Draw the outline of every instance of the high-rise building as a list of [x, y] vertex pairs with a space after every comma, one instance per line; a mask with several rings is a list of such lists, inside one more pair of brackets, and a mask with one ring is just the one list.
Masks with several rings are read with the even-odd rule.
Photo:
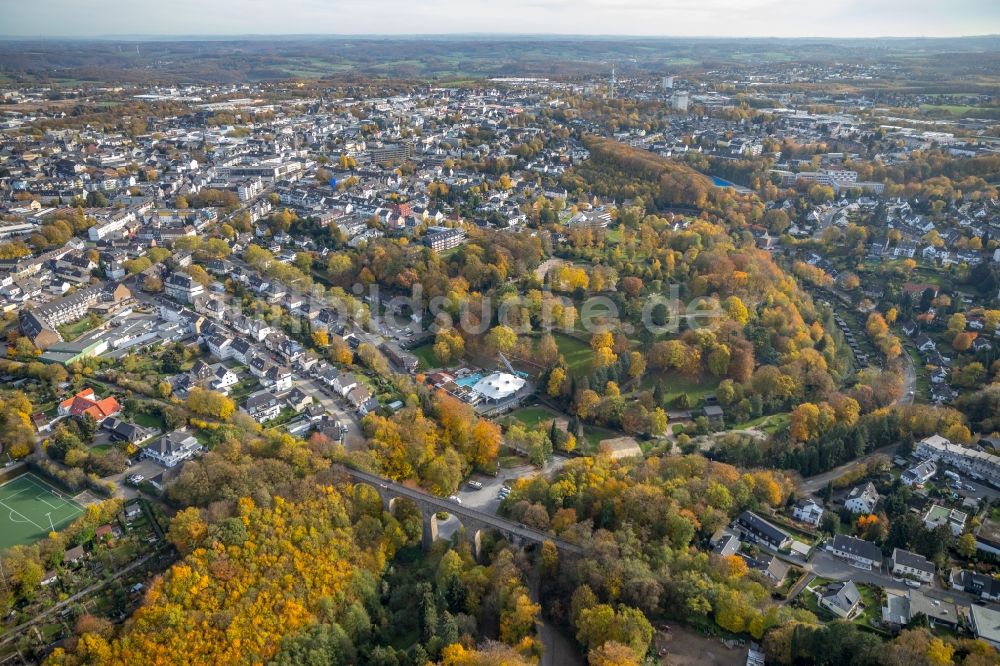
[[673, 88], [674, 82], [674, 76], [664, 76], [661, 80], [661, 88], [664, 90], [668, 90]]

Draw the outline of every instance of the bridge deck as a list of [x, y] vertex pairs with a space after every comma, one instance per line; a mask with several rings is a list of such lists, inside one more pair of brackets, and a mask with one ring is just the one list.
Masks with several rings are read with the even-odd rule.
[[454, 502], [403, 485], [371, 473], [345, 467], [343, 469], [347, 475], [354, 479], [371, 485], [378, 489], [387, 490], [398, 496], [405, 497], [459, 517], [470, 518], [535, 543], [551, 541], [559, 550], [575, 554], [583, 554], [583, 547], [563, 540], [541, 531], [527, 527], [501, 517], [475, 509], [468, 508]]

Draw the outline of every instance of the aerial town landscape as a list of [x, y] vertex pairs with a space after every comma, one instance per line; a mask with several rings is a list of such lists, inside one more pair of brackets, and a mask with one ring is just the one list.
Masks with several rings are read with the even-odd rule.
[[[265, 37], [48, 39], [28, 30], [0, 40], [0, 461], [0, 664], [221, 664], [434, 666], [781, 664], [983, 666], [1000, 659], [1000, 37], [872, 38]], [[1000, 32], [1000, 11], [984, 8], [980, 32]]]

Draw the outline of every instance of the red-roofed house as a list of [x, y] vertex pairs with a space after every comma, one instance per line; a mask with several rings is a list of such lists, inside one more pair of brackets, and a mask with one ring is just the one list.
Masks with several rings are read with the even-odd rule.
[[121, 407], [117, 400], [112, 396], [99, 400], [91, 387], [83, 389], [75, 395], [60, 403], [58, 410], [59, 414], [65, 416], [70, 415], [79, 417], [89, 413], [98, 423], [111, 416], [119, 414]]

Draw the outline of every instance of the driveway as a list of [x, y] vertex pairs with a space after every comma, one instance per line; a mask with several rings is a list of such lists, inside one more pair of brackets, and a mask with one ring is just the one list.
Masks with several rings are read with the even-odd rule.
[[104, 479], [114, 482], [118, 489], [117, 495], [129, 500], [140, 495], [139, 491], [134, 487], [126, 483], [124, 479], [133, 474], [140, 474], [147, 480], [156, 476], [166, 469], [151, 459], [145, 458], [140, 458], [136, 463], [120, 474], [113, 475]]

